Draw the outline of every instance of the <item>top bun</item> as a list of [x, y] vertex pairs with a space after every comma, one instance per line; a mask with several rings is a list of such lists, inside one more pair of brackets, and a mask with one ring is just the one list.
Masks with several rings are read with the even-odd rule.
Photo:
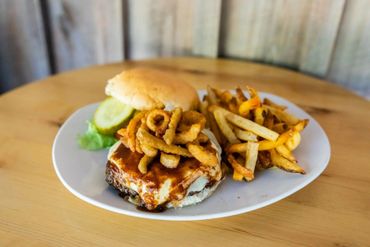
[[190, 110], [198, 108], [199, 100], [198, 95], [194, 88], [181, 79], [161, 71], [148, 68], [135, 68], [124, 71], [108, 81], [105, 90], [106, 94], [115, 98], [126, 104], [131, 106], [136, 109], [141, 110], [150, 110], [156, 108], [164, 108], [171, 109], [175, 107], [180, 107], [184, 110]]

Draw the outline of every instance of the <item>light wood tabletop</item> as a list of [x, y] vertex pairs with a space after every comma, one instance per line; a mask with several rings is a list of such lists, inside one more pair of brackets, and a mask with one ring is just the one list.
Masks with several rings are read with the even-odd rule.
[[[363, 99], [331, 83], [283, 69], [250, 63], [218, 59], [182, 58], [169, 58], [98, 66], [68, 72], [37, 81], [0, 96], [0, 246], [220, 246], [370, 246], [370, 103]], [[237, 85], [250, 85], [261, 91], [268, 92], [284, 97], [302, 107], [320, 123], [328, 135], [332, 150], [329, 166], [320, 177], [300, 191], [272, 205], [241, 215], [213, 220], [189, 222], [170, 222], [141, 219], [113, 213], [86, 203], [70, 193], [57, 178], [52, 164], [51, 151], [54, 138], [59, 128], [72, 112], [85, 105], [105, 99], [104, 87], [108, 79], [126, 68], [144, 65], [164, 70], [184, 79], [197, 88], [204, 88], [208, 84], [222, 88], [233, 88]]]

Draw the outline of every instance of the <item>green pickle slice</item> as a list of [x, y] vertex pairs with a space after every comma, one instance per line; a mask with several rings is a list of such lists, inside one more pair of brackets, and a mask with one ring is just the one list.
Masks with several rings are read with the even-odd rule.
[[126, 124], [133, 114], [135, 109], [121, 102], [114, 98], [110, 97], [102, 102], [97, 109], [94, 115], [93, 122], [99, 132], [103, 134], [110, 135], [114, 134], [116, 131]]

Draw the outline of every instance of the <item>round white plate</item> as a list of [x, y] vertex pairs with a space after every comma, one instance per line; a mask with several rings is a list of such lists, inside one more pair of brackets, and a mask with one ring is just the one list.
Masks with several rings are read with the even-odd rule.
[[[270, 169], [256, 174], [256, 179], [249, 183], [233, 181], [231, 177], [227, 177], [211, 197], [196, 205], [178, 209], [170, 209], [160, 213], [153, 213], [140, 211], [133, 205], [125, 201], [119, 196], [117, 191], [105, 182], [105, 170], [107, 150], [97, 151], [88, 151], [80, 149], [77, 142], [77, 135], [85, 132], [87, 126], [86, 121], [91, 119], [98, 103], [86, 106], [73, 113], [60, 129], [55, 138], [52, 151], [54, 167], [59, 178], [65, 187], [77, 197], [96, 206], [118, 213], [145, 218], [165, 220], [178, 220], [182, 221], [212, 219], [240, 214], [266, 206], [282, 199], [290, 195], [306, 186], [321, 174], [328, 164], [330, 156], [330, 144], [324, 131], [314, 119], [300, 108], [292, 103], [280, 97], [266, 93], [259, 93], [262, 98], [267, 97], [277, 103], [288, 106], [288, 111], [300, 118], [310, 118], [309, 124], [302, 133], [302, 140], [300, 145], [294, 152], [300, 164], [306, 171], [305, 175], [289, 173], [275, 168]], [[205, 92], [201, 90], [198, 94], [202, 97]]]

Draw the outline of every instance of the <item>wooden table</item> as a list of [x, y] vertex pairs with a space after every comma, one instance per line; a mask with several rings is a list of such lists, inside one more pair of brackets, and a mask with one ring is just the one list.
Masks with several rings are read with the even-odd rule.
[[[0, 246], [207, 246], [285, 246], [289, 245], [304, 246], [370, 246], [370, 103], [333, 84], [290, 71], [257, 64], [225, 60], [177, 58], [133, 62], [93, 67], [60, 74], [28, 85], [0, 96]], [[73, 111], [87, 104], [104, 99], [104, 87], [107, 80], [123, 69], [142, 65], [158, 68], [185, 79], [197, 88], [203, 88], [208, 84], [224, 88], [230, 88], [247, 83], [261, 90], [285, 97], [302, 107], [316, 118], [328, 134], [332, 147], [332, 156], [329, 166], [321, 176], [311, 184], [288, 198], [261, 209], [237, 216], [215, 220], [191, 222], [169, 222], [140, 219], [110, 212], [93, 206], [77, 198], [67, 191], [57, 177], [52, 166], [51, 150], [54, 137], [62, 123]]]

